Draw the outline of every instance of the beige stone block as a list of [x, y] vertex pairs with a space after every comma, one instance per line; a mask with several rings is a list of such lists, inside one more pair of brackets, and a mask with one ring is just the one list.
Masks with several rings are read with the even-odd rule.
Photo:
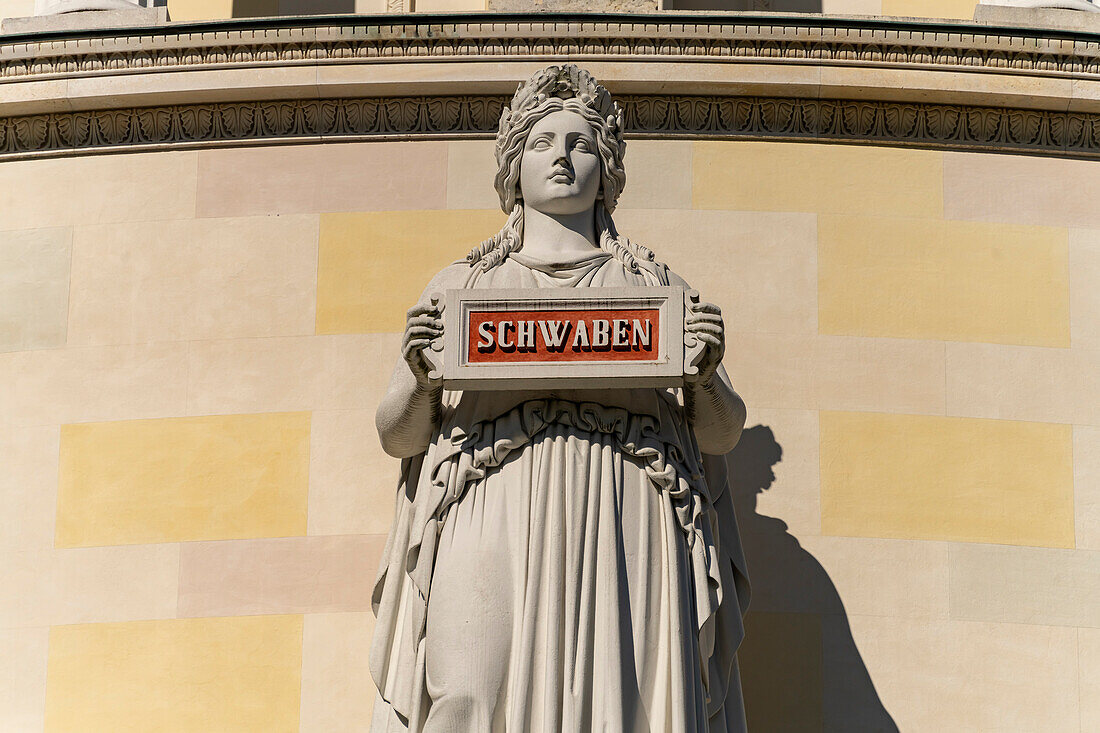
[[936, 414], [944, 412], [944, 348], [941, 342], [826, 336], [813, 337], [766, 334], [729, 333], [725, 363], [734, 384], [748, 405], [773, 408], [828, 409]]
[[821, 0], [821, 12], [825, 14], [854, 15], [878, 15], [882, 13], [882, 0]]
[[899, 729], [894, 717], [883, 703], [873, 675], [853, 634], [848, 615], [843, 614], [822, 615], [822, 637], [824, 681], [824, 720], [823, 733], [846, 733], [869, 731], [885, 733], [896, 733]]
[[855, 641], [882, 701], [902, 731], [950, 731], [954, 733], [986, 733], [990, 731], [1078, 731], [1077, 630], [1070, 628], [960, 621], [925, 620], [851, 615], [849, 619]]
[[1100, 212], [1094, 204], [1100, 194], [1100, 162], [1042, 156], [1023, 156], [977, 153], [950, 152], [944, 154], [944, 216], [948, 219], [962, 219], [1087, 228], [1100, 228]]
[[175, 544], [125, 546], [14, 552], [0, 556], [0, 574], [5, 580], [5, 591], [0, 596], [0, 627], [21, 627], [175, 617], [179, 571], [179, 546]]
[[910, 540], [812, 536], [802, 538], [803, 546], [821, 565], [837, 592], [847, 614], [868, 615], [898, 618], [947, 618], [949, 614], [948, 580], [949, 570], [947, 543]]
[[160, 345], [135, 345], [22, 352], [0, 355], [0, 381], [5, 387], [0, 393], [0, 420], [12, 425], [50, 425], [87, 421], [126, 419], [185, 414], [187, 401], [187, 348], [185, 344], [164, 344]]
[[1052, 349], [984, 344], [948, 343], [947, 348], [947, 407], [949, 415], [1100, 425], [1100, 350], [1080, 349]]
[[493, 183], [497, 170], [494, 151], [496, 143], [492, 140], [456, 140], [447, 143], [447, 179], [446, 206], [450, 209], [500, 210], [500, 200]]
[[1074, 471], [1076, 547], [1080, 549], [1100, 550], [1100, 428], [1095, 427], [1075, 426], [1073, 430], [1073, 441]]
[[957, 19], [972, 19], [975, 3], [971, 0], [882, 0], [882, 15], [890, 16], [936, 18]]
[[375, 621], [373, 612], [310, 614], [304, 618], [300, 733], [359, 733], [371, 718], [377, 690], [369, 669], [369, 654]]
[[856, 214], [872, 211], [881, 216], [910, 216], [939, 218], [943, 210], [943, 168], [941, 152], [893, 148], [778, 142], [696, 141], [693, 162], [695, 208], [761, 211], [799, 211], [815, 213]]
[[1077, 230], [1071, 229], [1069, 233], [1069, 255], [1070, 321], [1071, 341], [1073, 346], [1100, 350], [1100, 230]]
[[270, 733], [297, 730], [301, 680], [303, 622], [301, 616], [254, 616], [234, 618], [163, 620], [54, 627], [50, 632], [45, 732], [50, 733], [137, 733], [153, 730], [168, 733], [191, 733], [197, 731], [232, 731], [236, 733]]
[[1069, 425], [869, 413], [822, 412], [820, 416], [822, 533], [826, 535], [977, 542], [1067, 548], [1074, 547], [1072, 440]]
[[[321, 411], [313, 412], [308, 520], [308, 535], [383, 534], [388, 532], [393, 516], [401, 462], [384, 453], [376, 434], [374, 409], [341, 411]], [[374, 376], [380, 377], [370, 388], [375, 401], [380, 401], [385, 389], [389, 371], [383, 367], [376, 370]], [[379, 361], [385, 365], [391, 360], [384, 357]]]
[[179, 577], [179, 617], [356, 611], [369, 610], [372, 591], [386, 537], [382, 535], [351, 535], [326, 537], [300, 537], [214, 542], [187, 543], [181, 547]]
[[1100, 630], [1084, 628], [1078, 629], [1079, 651], [1080, 702], [1081, 728], [1082, 733], [1100, 728]]
[[374, 409], [376, 404], [369, 387], [378, 377], [378, 370], [388, 374], [393, 364], [378, 364], [377, 354], [397, 354], [400, 334], [353, 335], [227, 340], [192, 342], [187, 362], [189, 409], [194, 414], [215, 414], [307, 410]]
[[20, 229], [127, 221], [150, 221], [189, 218], [194, 216], [197, 166], [197, 154], [191, 150], [117, 155], [95, 155], [5, 162], [0, 168], [0, 189], [6, 192], [0, 200], [0, 221], [5, 229]]
[[0, 472], [0, 552], [45, 549], [53, 546], [58, 474], [59, 432], [57, 427], [44, 427], [0, 429], [0, 463], [4, 468]]
[[337, 213], [321, 215], [317, 289], [316, 333], [403, 332], [407, 310], [416, 302], [433, 276], [449, 264], [464, 259], [469, 252], [498, 231], [506, 220], [499, 210], [451, 210]]
[[316, 215], [280, 216], [117, 224], [77, 228], [74, 237], [72, 293], [69, 321], [70, 346], [162, 341], [301, 335], [313, 333], [315, 314], [318, 220]]
[[447, 144], [443, 142], [379, 142], [253, 147], [207, 150], [199, 154], [197, 211], [199, 217], [245, 216], [252, 215], [355, 211], [377, 211], [445, 208], [446, 189]]
[[[726, 327], [729, 331], [809, 334], [817, 332], [817, 218], [809, 214], [643, 209], [620, 209], [615, 216], [616, 225], [624, 236], [652, 249], [656, 256], [700, 292], [702, 297], [722, 307]], [[728, 354], [737, 353], [737, 343], [731, 343]]]
[[1067, 234], [1063, 229], [985, 223], [860, 216], [821, 216], [819, 223], [819, 321], [821, 333], [1004, 343], [1027, 345], [1069, 347], [1070, 329]]
[[46, 690], [49, 628], [0, 630], [0, 659], [5, 660], [0, 667], [0, 729], [14, 733], [38, 731], [43, 730]]
[[310, 416], [309, 412], [224, 415], [63, 425], [61, 436], [56, 545], [65, 547], [291, 536], [305, 534], [308, 487]]
[[488, 9], [488, 0], [420, 0], [414, 8], [419, 12], [439, 12], [484, 11]]
[[686, 140], [655, 140], [633, 139], [627, 142], [627, 152], [624, 160], [628, 174], [628, 183], [620, 197], [617, 210], [636, 209], [692, 209], [692, 171], [693, 149], [694, 143]]
[[0, 351], [14, 351], [62, 346], [66, 340], [72, 231], [68, 228], [47, 228], [0, 233]]
[[950, 548], [950, 589], [952, 618], [1010, 623], [1100, 628], [1100, 552], [1081, 550], [1057, 550], [1029, 547], [1004, 547], [984, 545], [957, 545]]
[[766, 555], [769, 542], [785, 543], [790, 535], [797, 538], [820, 534], [819, 434], [817, 411], [756, 408], [750, 405], [745, 429], [738, 445], [728, 457], [730, 486], [746, 553], [758, 556]]
[[34, 15], [35, 0], [0, 0], [0, 19], [20, 17], [28, 17]]
[[168, 8], [171, 19], [176, 22], [189, 21], [214, 20], [228, 19], [233, 17], [233, 10], [234, 0], [168, 0]]

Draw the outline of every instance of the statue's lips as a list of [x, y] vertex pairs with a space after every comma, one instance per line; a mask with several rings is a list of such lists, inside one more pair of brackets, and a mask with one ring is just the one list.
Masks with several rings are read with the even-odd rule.
[[572, 184], [574, 179], [570, 173], [563, 171], [556, 171], [550, 175], [548, 179], [553, 182], [557, 183]]

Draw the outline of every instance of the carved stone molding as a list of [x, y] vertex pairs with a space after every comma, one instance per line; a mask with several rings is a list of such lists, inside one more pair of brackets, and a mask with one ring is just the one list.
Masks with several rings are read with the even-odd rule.
[[300, 18], [175, 25], [126, 33], [80, 35], [64, 38], [0, 37], [0, 80], [159, 71], [181, 68], [303, 64], [494, 57], [578, 59], [609, 57], [749, 61], [878, 66], [901, 65], [957, 70], [1082, 75], [1100, 75], [1100, 38], [1093, 34], [1002, 28], [965, 22], [953, 23], [819, 17], [815, 18], [742, 14], [684, 16], [671, 13], [658, 15], [596, 16], [583, 20], [555, 14], [434, 16], [354, 16], [311, 22]]
[[[505, 96], [454, 96], [268, 101], [103, 110], [0, 118], [0, 159], [111, 151], [246, 143], [283, 144], [315, 141], [425, 137], [489, 137], [494, 133]], [[988, 151], [1028, 152], [1100, 159], [1100, 114], [907, 103], [748, 97], [666, 96], [622, 96], [626, 130], [629, 135], [651, 137], [818, 140]]]

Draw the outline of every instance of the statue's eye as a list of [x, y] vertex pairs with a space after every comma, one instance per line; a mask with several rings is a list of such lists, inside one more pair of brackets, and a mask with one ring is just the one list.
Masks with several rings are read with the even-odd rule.
[[582, 152], [591, 152], [592, 148], [592, 144], [585, 138], [577, 138], [573, 148]]
[[536, 150], [541, 151], [545, 150], [551, 147], [551, 143], [549, 139], [545, 137], [540, 137], [535, 140], [531, 145], [532, 149]]

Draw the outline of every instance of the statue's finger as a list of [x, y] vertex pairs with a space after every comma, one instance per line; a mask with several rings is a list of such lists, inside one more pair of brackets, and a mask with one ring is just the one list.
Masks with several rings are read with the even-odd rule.
[[405, 348], [406, 355], [410, 355], [415, 352], [421, 351], [430, 345], [431, 339], [423, 338], [410, 339]]
[[715, 347], [721, 347], [722, 343], [721, 339], [709, 333], [700, 332], [693, 335], [701, 341]]
[[702, 312], [690, 313], [686, 319], [687, 324], [692, 324], [702, 322], [708, 322], [720, 324], [722, 323], [722, 316], [718, 314]]
[[724, 333], [724, 329], [720, 324], [706, 323], [696, 323], [687, 330], [696, 335], [709, 334], [719, 337]]
[[430, 340], [442, 335], [442, 330], [426, 326], [417, 326], [408, 328], [406, 332], [409, 339], [428, 339]]
[[428, 327], [437, 328], [441, 330], [443, 326], [440, 319], [425, 315], [410, 318], [406, 324], [407, 328], [416, 327]]
[[411, 319], [412, 318], [429, 313], [437, 312], [440, 310], [439, 306], [434, 306], [430, 304], [416, 304], [407, 311], [407, 318]]

